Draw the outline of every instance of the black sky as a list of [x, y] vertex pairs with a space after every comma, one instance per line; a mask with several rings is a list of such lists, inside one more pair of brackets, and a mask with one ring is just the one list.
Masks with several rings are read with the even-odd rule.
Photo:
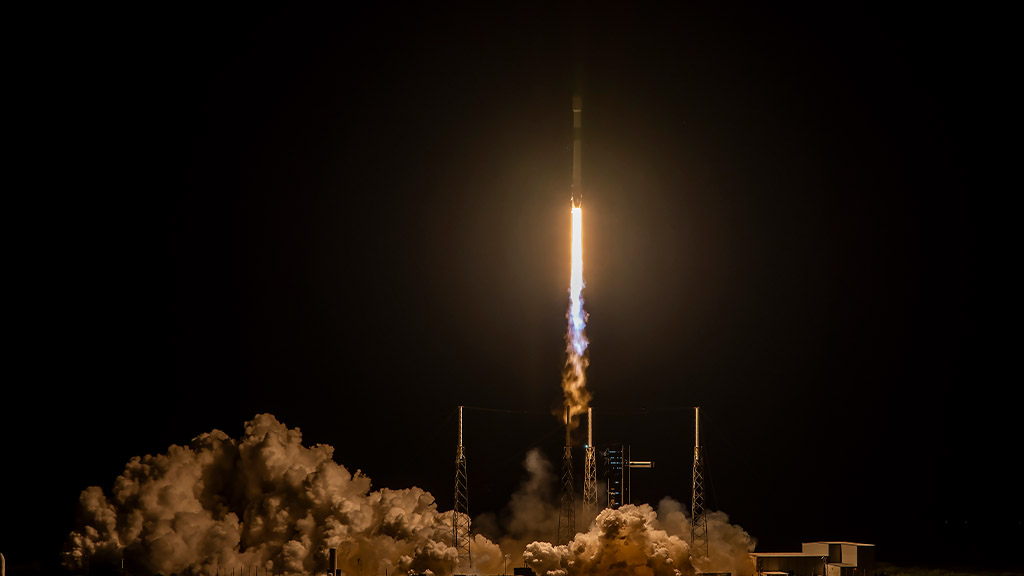
[[618, 5], [388, 8], [355, 10], [33, 15], [24, 22], [33, 39], [12, 50], [19, 106], [12, 114], [22, 143], [13, 163], [25, 192], [12, 195], [8, 211], [14, 347], [4, 396], [1, 549], [10, 561], [51, 566], [72, 523], [78, 493], [90, 484], [109, 488], [127, 461], [218, 427], [235, 436], [255, 413], [271, 412], [307, 438], [336, 446], [336, 460], [388, 487], [421, 486], [450, 508], [457, 404], [524, 413], [466, 412], [472, 512], [499, 511], [518, 482], [524, 451], [536, 445], [558, 460], [558, 422], [547, 414], [559, 401], [568, 287], [571, 96], [578, 89], [584, 104], [584, 257], [596, 442], [625, 441], [658, 467], [634, 482], [638, 500], [689, 499], [693, 405], [704, 407], [713, 505], [760, 540], [759, 551], [797, 550], [802, 540], [835, 539], [875, 542], [882, 560], [1006, 566], [1022, 534], [1022, 500], [1012, 473], [1021, 436], [1011, 406], [1010, 345], [998, 333], [1010, 323], [999, 276], [1016, 262], [992, 252], [990, 190], [1000, 188], [994, 54], [987, 43], [996, 15], [861, 7], [670, 9]]

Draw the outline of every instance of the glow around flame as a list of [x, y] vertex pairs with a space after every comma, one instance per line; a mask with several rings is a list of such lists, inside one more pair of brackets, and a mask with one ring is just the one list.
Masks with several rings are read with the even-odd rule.
[[570, 307], [568, 312], [567, 357], [562, 384], [565, 395], [565, 403], [570, 409], [570, 417], [584, 412], [589, 403], [590, 396], [585, 387], [585, 373], [588, 362], [586, 354], [588, 341], [584, 332], [587, 316], [583, 308], [582, 290], [584, 286], [583, 275], [582, 238], [582, 217], [581, 206], [572, 205], [572, 263], [570, 287]]

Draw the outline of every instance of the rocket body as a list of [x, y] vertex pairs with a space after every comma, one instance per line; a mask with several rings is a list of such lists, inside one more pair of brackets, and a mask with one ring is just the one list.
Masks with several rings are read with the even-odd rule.
[[574, 96], [573, 101], [573, 175], [571, 191], [572, 193], [572, 203], [573, 207], [577, 207], [581, 206], [582, 198], [582, 175], [581, 166], [582, 144], [582, 105], [580, 96]]

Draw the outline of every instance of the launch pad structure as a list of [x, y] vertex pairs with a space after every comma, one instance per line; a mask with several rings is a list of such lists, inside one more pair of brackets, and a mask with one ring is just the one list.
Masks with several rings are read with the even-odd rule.
[[605, 460], [607, 464], [606, 476], [608, 480], [607, 487], [607, 508], [617, 509], [623, 505], [632, 503], [631, 490], [631, 474], [633, 469], [651, 469], [656, 464], [652, 461], [637, 461], [631, 459], [630, 444], [613, 444], [605, 452]]
[[[452, 520], [452, 545], [458, 552], [458, 566], [472, 567], [471, 544], [471, 526], [468, 501], [468, 473], [463, 431], [463, 414], [465, 406], [459, 406], [454, 501]], [[693, 478], [691, 494], [691, 552], [693, 560], [705, 560], [709, 558], [707, 517], [705, 511], [704, 480], [704, 458], [700, 438], [700, 407], [694, 407], [695, 436]], [[653, 469], [655, 462], [630, 460], [628, 444], [614, 444], [605, 451], [608, 481], [608, 493], [605, 508], [616, 509], [631, 502], [630, 489], [631, 469]], [[565, 414], [566, 441], [563, 451], [563, 465], [560, 487], [559, 518], [554, 544], [567, 545], [576, 536], [575, 513], [575, 486], [573, 470], [570, 411], [566, 407]], [[588, 406], [587, 442], [584, 446], [585, 462], [583, 505], [587, 518], [593, 518], [598, 510], [596, 448], [593, 442], [593, 409]]]

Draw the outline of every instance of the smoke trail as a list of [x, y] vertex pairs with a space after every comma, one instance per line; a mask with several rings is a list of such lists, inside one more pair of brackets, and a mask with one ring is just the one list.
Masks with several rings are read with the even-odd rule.
[[567, 357], [562, 380], [562, 386], [565, 398], [565, 404], [570, 410], [570, 419], [575, 422], [575, 416], [585, 411], [591, 398], [586, 388], [586, 369], [589, 362], [587, 354], [588, 341], [585, 334], [587, 315], [583, 308], [582, 291], [585, 285], [583, 278], [582, 237], [582, 217], [581, 206], [572, 205], [572, 243], [571, 248], [572, 258], [570, 288], [570, 305], [567, 314], [568, 324], [567, 339]]

